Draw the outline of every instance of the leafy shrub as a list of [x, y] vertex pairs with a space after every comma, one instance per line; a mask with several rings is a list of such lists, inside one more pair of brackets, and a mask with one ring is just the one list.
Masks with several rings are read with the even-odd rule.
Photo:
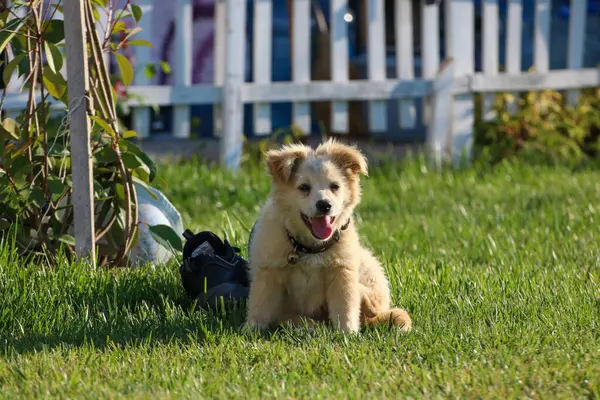
[[[66, 109], [78, 107], [78, 99], [68, 98], [66, 82], [61, 70], [65, 61], [60, 50], [64, 45], [64, 23], [55, 13], [62, 12], [61, 1], [34, 2], [14, 1], [11, 6], [0, 10], [0, 53], [7, 51], [9, 55], [4, 66], [2, 101], [6, 94], [6, 87], [13, 73], [24, 78], [23, 88], [27, 91], [27, 105], [22, 114], [15, 119], [3, 118], [0, 125], [0, 237], [8, 232], [12, 233], [18, 248], [24, 253], [41, 253], [51, 258], [61, 246], [70, 254], [74, 254], [74, 239], [70, 234], [73, 225], [72, 180], [68, 119], [56, 115], [56, 110], [50, 103], [62, 103]], [[124, 20], [134, 25], [142, 18], [141, 8], [127, 1], [117, 10], [118, 2], [103, 0], [83, 0], [85, 5], [85, 20], [90, 72], [88, 114], [91, 120], [91, 146], [93, 157], [93, 187], [95, 206], [95, 230], [100, 264], [123, 265], [126, 261], [128, 252], [136, 242], [138, 231], [136, 190], [134, 184], [144, 187], [153, 180], [156, 174], [156, 167], [152, 160], [129, 139], [136, 136], [135, 132], [125, 130], [117, 115], [114, 82], [121, 82], [126, 86], [133, 81], [133, 69], [129, 61], [120, 51], [126, 45], [152, 46], [147, 42], [135, 39], [134, 35], [142, 29], [136, 27], [128, 28]], [[103, 52], [111, 52], [116, 58], [119, 68], [119, 79], [111, 78], [103, 61]], [[107, 35], [103, 38], [98, 37], [95, 25], [100, 19], [100, 13], [109, 13]]]
[[[557, 163], [578, 163], [587, 159], [596, 158], [600, 155], [600, 88], [584, 90], [574, 106], [568, 105], [564, 95], [556, 91], [528, 92], [516, 98], [512, 94], [504, 93], [498, 94], [493, 108], [496, 118], [490, 121], [479, 120], [476, 124], [475, 147], [478, 156], [488, 158], [493, 162], [512, 157], [526, 155], [530, 157], [541, 156], [542, 159]], [[516, 112], [511, 111], [510, 106], [516, 101]]]

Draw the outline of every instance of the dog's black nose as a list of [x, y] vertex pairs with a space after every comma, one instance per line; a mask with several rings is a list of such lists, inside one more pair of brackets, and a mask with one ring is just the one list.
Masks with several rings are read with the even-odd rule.
[[325, 200], [320, 200], [316, 202], [316, 207], [319, 212], [323, 214], [327, 214], [330, 212], [331, 208], [332, 207], [330, 202]]

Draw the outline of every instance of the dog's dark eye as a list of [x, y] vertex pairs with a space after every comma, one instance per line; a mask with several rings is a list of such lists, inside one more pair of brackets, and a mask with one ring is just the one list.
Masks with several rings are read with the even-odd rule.
[[309, 193], [311, 189], [310, 185], [306, 184], [301, 184], [298, 189], [302, 192], [305, 193]]
[[331, 191], [333, 191], [334, 192], [338, 190], [340, 186], [336, 183], [332, 183], [330, 186]]

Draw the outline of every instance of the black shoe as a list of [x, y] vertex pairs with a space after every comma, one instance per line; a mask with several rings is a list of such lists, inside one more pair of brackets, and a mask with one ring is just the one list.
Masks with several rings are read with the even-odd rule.
[[212, 232], [205, 231], [194, 235], [191, 231], [187, 230], [183, 234], [186, 240], [183, 251], [183, 263], [180, 268], [183, 286], [188, 295], [198, 298], [200, 303], [219, 304], [221, 296], [226, 302], [247, 299], [249, 289], [248, 262], [238, 255], [240, 249], [231, 246], [227, 240], [223, 241]]

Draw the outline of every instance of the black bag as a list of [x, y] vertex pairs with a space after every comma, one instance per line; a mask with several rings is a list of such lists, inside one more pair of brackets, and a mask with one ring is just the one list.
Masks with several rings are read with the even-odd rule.
[[227, 240], [223, 241], [213, 233], [208, 231], [193, 234], [189, 229], [182, 234], [186, 240], [183, 251], [183, 261], [180, 270], [183, 286], [188, 295], [198, 299], [200, 304], [218, 305], [222, 296], [225, 302], [242, 300], [247, 298], [249, 289], [248, 262], [239, 256], [240, 249], [230, 245]]

